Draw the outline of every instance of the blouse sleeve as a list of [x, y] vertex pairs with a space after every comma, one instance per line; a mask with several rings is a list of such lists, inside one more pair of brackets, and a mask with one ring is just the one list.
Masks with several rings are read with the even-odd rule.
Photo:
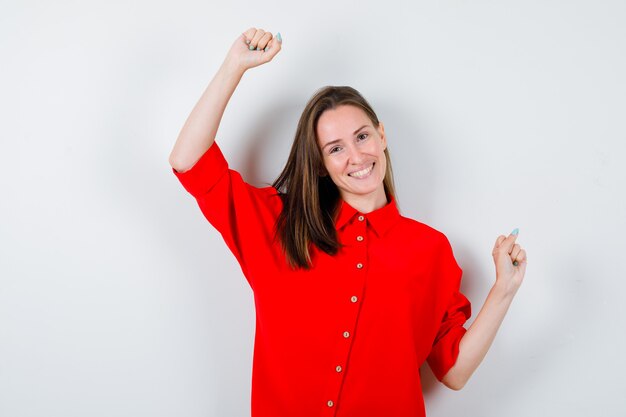
[[221, 234], [225, 242], [236, 258], [250, 286], [254, 289], [254, 280], [251, 266], [268, 260], [267, 254], [274, 237], [273, 230], [276, 215], [275, 214], [280, 199], [274, 187], [257, 188], [245, 182], [238, 172], [230, 168], [218, 144], [215, 141], [190, 170], [182, 172], [171, 169], [183, 186], [196, 200], [202, 212], [211, 225]]
[[444, 247], [441, 251], [436, 268], [438, 279], [444, 280], [445, 306], [445, 310], [429, 355], [427, 359], [430, 367], [437, 379], [441, 381], [448, 371], [455, 363], [458, 357], [460, 340], [466, 332], [464, 325], [471, 315], [471, 303], [460, 291], [460, 287], [462, 272], [455, 259], [449, 242], [446, 237]]

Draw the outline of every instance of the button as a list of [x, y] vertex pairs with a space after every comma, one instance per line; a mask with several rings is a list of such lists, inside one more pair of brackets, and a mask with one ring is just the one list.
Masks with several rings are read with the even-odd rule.
[[363, 241], [364, 237], [363, 239], [363, 236], [360, 236], [360, 235], [356, 237], [357, 241]]
[[329, 407], [333, 407], [334, 403], [332, 400], [330, 400], [327, 402], [327, 406]]
[[362, 215], [358, 216], [358, 220], [361, 221], [365, 220], [364, 219], [364, 217], [365, 216]]
[[340, 372], [342, 371], [342, 367], [339, 365], [337, 366], [336, 367], [336, 372]]
[[356, 267], [359, 269], [363, 268], [363, 264], [361, 263], [357, 263]]
[[357, 301], [357, 296], [352, 296], [351, 298], [351, 302], [354, 303], [358, 302]]
[[349, 338], [350, 334], [348, 331], [344, 331], [343, 333], [343, 337], [345, 338]]

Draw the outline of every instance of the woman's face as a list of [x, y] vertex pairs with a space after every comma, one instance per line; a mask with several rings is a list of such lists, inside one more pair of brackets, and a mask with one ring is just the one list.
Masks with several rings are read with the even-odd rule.
[[383, 181], [386, 170], [386, 158], [384, 152], [386, 148], [386, 139], [382, 122], [377, 130], [367, 115], [361, 108], [351, 105], [341, 105], [336, 108], [324, 111], [319, 118], [316, 129], [318, 141], [323, 157], [324, 165], [330, 177], [338, 188], [343, 199], [354, 206], [357, 202], [361, 203], [371, 200], [374, 204], [382, 202], [386, 203]]

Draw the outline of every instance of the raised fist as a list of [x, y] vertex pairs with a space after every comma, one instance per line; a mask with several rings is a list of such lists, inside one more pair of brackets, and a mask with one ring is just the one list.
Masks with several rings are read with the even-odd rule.
[[226, 61], [232, 66], [238, 70], [244, 72], [249, 69], [266, 63], [272, 60], [277, 53], [281, 50], [282, 44], [282, 39], [279, 32], [275, 38], [271, 33], [259, 28], [250, 28], [241, 34], [235, 41], [227, 54]]

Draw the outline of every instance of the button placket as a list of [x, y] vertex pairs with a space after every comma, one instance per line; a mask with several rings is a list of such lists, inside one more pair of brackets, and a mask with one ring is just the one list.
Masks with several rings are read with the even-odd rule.
[[341, 389], [349, 367], [350, 354], [355, 338], [356, 331], [361, 305], [360, 301], [364, 291], [367, 266], [367, 243], [365, 238], [367, 225], [364, 215], [357, 215], [356, 220], [350, 223], [345, 231], [351, 237], [353, 244], [346, 247], [350, 249], [346, 253], [347, 259], [353, 259], [352, 272], [348, 276], [346, 291], [348, 291], [344, 299], [346, 316], [338, 317], [341, 322], [336, 324], [345, 326], [342, 330], [340, 326], [338, 336], [341, 340], [335, 354], [335, 363], [329, 367], [333, 375], [329, 375], [329, 382], [326, 392], [323, 416], [334, 416], [341, 399]]

